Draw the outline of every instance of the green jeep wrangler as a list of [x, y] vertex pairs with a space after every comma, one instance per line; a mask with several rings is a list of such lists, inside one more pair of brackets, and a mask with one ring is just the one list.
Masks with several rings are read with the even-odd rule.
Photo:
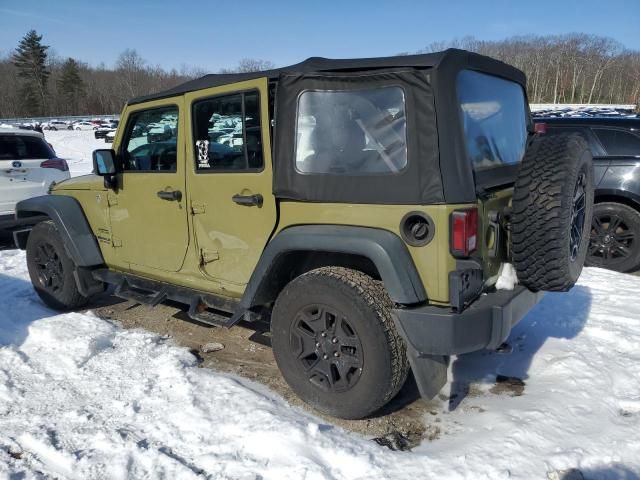
[[[207, 75], [164, 92], [131, 100], [124, 109], [112, 149], [94, 151], [94, 174], [55, 184], [50, 195], [25, 200], [15, 207], [18, 219], [34, 217], [33, 226], [14, 233], [16, 244], [25, 251], [32, 283], [45, 304], [57, 309], [77, 309], [110, 284], [115, 286], [115, 295], [152, 305], [168, 300], [184, 303], [192, 320], [228, 328], [240, 321], [270, 321], [273, 353], [284, 378], [301, 398], [323, 412], [343, 418], [362, 418], [378, 410], [397, 394], [411, 369], [423, 397], [434, 397], [446, 382], [449, 355], [500, 347], [513, 327], [539, 300], [542, 291], [567, 291], [578, 279], [586, 254], [593, 197], [593, 177], [590, 150], [579, 136], [546, 136], [533, 130], [522, 71], [495, 60], [458, 49], [424, 55], [335, 60], [312, 58], [290, 67], [254, 73]], [[516, 271], [519, 284], [496, 289], [499, 274]]]

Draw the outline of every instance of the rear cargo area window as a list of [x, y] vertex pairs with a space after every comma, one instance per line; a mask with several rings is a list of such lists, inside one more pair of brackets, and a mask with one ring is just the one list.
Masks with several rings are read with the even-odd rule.
[[391, 174], [401, 172], [407, 166], [407, 151], [405, 97], [403, 89], [397, 85], [370, 89], [337, 91], [305, 91], [299, 96], [296, 123], [295, 165], [299, 173], [360, 175], [367, 174]]
[[522, 87], [517, 83], [494, 76], [469, 70], [462, 70], [458, 75], [456, 85], [468, 155], [475, 171], [485, 170], [508, 165], [518, 164], [523, 157], [527, 138], [527, 115], [525, 109], [525, 99]]
[[0, 160], [12, 160], [35, 159], [48, 159], [56, 156], [51, 149], [42, 138], [31, 136], [21, 136], [12, 134], [10, 135], [0, 135]]

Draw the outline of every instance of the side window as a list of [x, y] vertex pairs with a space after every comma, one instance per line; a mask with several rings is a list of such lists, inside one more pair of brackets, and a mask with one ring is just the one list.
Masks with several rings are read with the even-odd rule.
[[121, 150], [124, 161], [124, 171], [167, 172], [175, 172], [177, 168], [177, 145], [178, 109], [175, 105], [136, 112], [131, 115], [127, 123], [126, 136]]
[[633, 156], [640, 156], [640, 138], [631, 133], [620, 130], [606, 129], [595, 129], [593, 130], [603, 145], [608, 155]]
[[407, 153], [405, 99], [403, 88], [395, 86], [368, 89], [341, 91], [305, 91], [299, 96], [297, 113], [295, 158], [297, 170], [301, 173], [323, 174], [327, 173], [348, 175], [391, 174], [401, 172], [407, 166]]
[[546, 135], [577, 133], [581, 135], [585, 140], [589, 146], [593, 157], [602, 155], [601, 147], [597, 145], [597, 141], [591, 140], [586, 128], [576, 127], [552, 127], [547, 124], [546, 131]]
[[235, 171], [258, 170], [262, 169], [264, 164], [261, 132], [259, 96], [258, 92], [247, 92], [207, 99], [194, 103], [193, 110], [194, 126], [194, 150], [197, 172], [216, 171]]

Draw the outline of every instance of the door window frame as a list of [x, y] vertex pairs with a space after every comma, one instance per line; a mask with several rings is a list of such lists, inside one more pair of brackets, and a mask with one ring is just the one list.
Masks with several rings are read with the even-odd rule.
[[[240, 174], [253, 173], [260, 173], [264, 171], [267, 159], [265, 153], [264, 135], [262, 119], [262, 101], [260, 89], [255, 87], [245, 89], [235, 90], [217, 94], [195, 98], [191, 102], [190, 110], [191, 118], [191, 143], [190, 148], [193, 155], [191, 168], [196, 175], [201, 174], [232, 173]], [[262, 166], [258, 168], [230, 169], [197, 169], [197, 163], [198, 153], [195, 145], [195, 141], [200, 139], [195, 138], [196, 126], [196, 121], [195, 108], [197, 104], [203, 102], [223, 97], [230, 97], [236, 95], [241, 95], [242, 99], [242, 117], [243, 148], [246, 165], [248, 165], [248, 160], [246, 136], [246, 114], [244, 96], [248, 93], [257, 93], [257, 103], [259, 111], [257, 116], [259, 124], [262, 153]]]
[[[118, 173], [122, 174], [137, 173], [171, 174], [177, 174], [180, 170], [179, 161], [180, 141], [179, 136], [181, 132], [180, 124], [181, 120], [181, 116], [180, 105], [177, 103], [167, 103], [169, 104], [155, 106], [148, 108], [140, 108], [127, 112], [126, 124], [122, 139], [118, 147], [117, 156], [122, 159], [121, 166], [122, 170]], [[176, 124], [176, 168], [173, 170], [124, 170], [124, 153], [133, 128], [132, 117], [142, 112], [147, 112], [155, 110], [165, 109], [168, 107], [175, 107], [178, 113], [178, 118]]]

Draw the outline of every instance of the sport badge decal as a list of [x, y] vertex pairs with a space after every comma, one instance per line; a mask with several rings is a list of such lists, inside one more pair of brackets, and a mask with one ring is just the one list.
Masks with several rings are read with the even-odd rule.
[[210, 168], [209, 157], [209, 140], [196, 140], [196, 146], [198, 153], [198, 168]]

